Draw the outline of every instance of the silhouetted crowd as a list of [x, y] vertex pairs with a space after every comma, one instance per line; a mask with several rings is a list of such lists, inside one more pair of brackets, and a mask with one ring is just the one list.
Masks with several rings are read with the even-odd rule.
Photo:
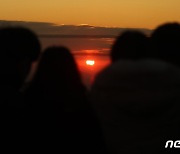
[[[124, 154], [146, 154], [179, 153], [172, 148], [166, 149], [165, 145], [168, 140], [177, 141], [180, 137], [180, 24], [176, 23], [168, 23], [158, 27], [148, 36], [138, 31], [127, 31], [121, 34], [116, 40], [112, 46], [110, 54], [111, 64], [101, 71], [96, 77], [91, 89], [88, 91], [81, 81], [81, 77], [75, 61], [72, 54], [66, 47], [56, 46], [49, 47], [42, 52], [41, 46], [37, 36], [29, 29], [21, 27], [8, 27], [0, 29], [0, 93], [1, 147], [7, 151], [29, 153], [43, 152], [50, 153], [96, 153], [109, 154], [113, 153]], [[35, 67], [36, 69], [33, 76], [29, 77]]]

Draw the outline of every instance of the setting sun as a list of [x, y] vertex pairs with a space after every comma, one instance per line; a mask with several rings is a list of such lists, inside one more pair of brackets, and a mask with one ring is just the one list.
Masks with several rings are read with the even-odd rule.
[[86, 64], [92, 66], [96, 63], [95, 62], [94, 60], [86, 60]]

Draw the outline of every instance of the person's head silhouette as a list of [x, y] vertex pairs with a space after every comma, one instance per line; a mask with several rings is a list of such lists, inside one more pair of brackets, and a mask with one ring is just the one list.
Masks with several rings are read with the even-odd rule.
[[[80, 80], [80, 75], [77, 68], [75, 61], [73, 57], [68, 49], [64, 47], [50, 47], [46, 49], [42, 55], [39, 65], [38, 70], [36, 74], [36, 77], [39, 77], [47, 80], [48, 83], [49, 79], [53, 79], [56, 83], [61, 83], [61, 87], [63, 83], [64, 84], [69, 84], [72, 82], [76, 82]], [[53, 84], [53, 81], [52, 82]]]
[[114, 62], [121, 59], [127, 59], [136, 60], [142, 58], [144, 58], [146, 55], [146, 51], [148, 43], [148, 39], [145, 34], [142, 33], [137, 31], [127, 31], [125, 32], [117, 38], [115, 42], [112, 47], [111, 54], [111, 58], [112, 62]]
[[168, 23], [163, 25], [162, 25], [156, 28], [154, 32], [152, 34], [151, 39], [152, 47], [151, 56], [154, 58], [160, 59], [165, 61], [179, 65], [180, 63], [179, 61], [180, 57], [180, 24], [176, 23]]
[[81, 78], [74, 59], [72, 55], [68, 49], [64, 47], [50, 47], [46, 49], [42, 55], [37, 71], [32, 82], [32, 87], [30, 88], [38, 89], [42, 92], [43, 90], [43, 96], [44, 94], [47, 99], [50, 99], [58, 102], [59, 101], [61, 100], [62, 102], [70, 99], [74, 97], [78, 97], [79, 93], [81, 93], [85, 90], [83, 85], [81, 81]]
[[21, 87], [31, 67], [32, 62], [38, 59], [38, 57], [40, 53], [41, 48], [40, 43], [36, 35], [30, 30], [26, 28], [18, 27], [9, 27], [5, 28], [1, 28], [0, 31], [0, 61], [1, 65], [0, 66], [1, 70], [0, 75], [1, 73], [1, 82], [3, 80], [7, 81], [4, 83], [6, 84], [12, 85], [16, 87]]

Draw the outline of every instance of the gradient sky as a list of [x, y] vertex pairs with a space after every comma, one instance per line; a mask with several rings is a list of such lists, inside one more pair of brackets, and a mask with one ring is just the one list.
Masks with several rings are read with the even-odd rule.
[[125, 27], [132, 28], [154, 28], [158, 25], [165, 22], [176, 21], [180, 21], [180, 0], [28, 0], [0, 0], [0, 19], [3, 20], [33, 21], [40, 22], [50, 22], [58, 24], [68, 24], [72, 25], [87, 24], [95, 26]]

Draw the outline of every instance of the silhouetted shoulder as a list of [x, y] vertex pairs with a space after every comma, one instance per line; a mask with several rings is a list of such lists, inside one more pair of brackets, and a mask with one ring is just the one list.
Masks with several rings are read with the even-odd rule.
[[[116, 62], [109, 66], [98, 75], [91, 90], [91, 99], [103, 127], [103, 132], [108, 149], [111, 153], [139, 153], [139, 152], [151, 154], [152, 153], [159, 153], [164, 150], [165, 143], [170, 138], [175, 139], [179, 136], [180, 118], [177, 116], [180, 111], [180, 106], [179, 102], [180, 98], [179, 94], [180, 92], [180, 70], [177, 66], [161, 61], [150, 59], [145, 60], [134, 61], [130, 60], [123, 60]], [[133, 141], [130, 145], [128, 141]]]

